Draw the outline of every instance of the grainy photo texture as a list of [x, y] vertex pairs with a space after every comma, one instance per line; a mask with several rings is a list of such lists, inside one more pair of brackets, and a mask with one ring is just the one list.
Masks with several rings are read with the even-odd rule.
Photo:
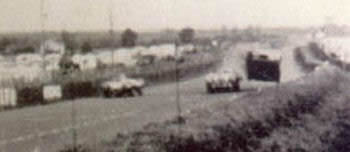
[[350, 152], [350, 0], [344, 0], [198, 0], [0, 0], [0, 152]]

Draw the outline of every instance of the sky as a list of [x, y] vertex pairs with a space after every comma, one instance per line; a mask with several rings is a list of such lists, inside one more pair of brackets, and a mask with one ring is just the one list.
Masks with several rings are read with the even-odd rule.
[[[44, 30], [60, 30], [76, 31], [103, 30], [110, 29], [109, 19], [110, 10], [112, 10], [112, 20], [114, 24], [113, 30], [122, 30], [126, 28], [131, 28], [139, 31], [156, 30], [168, 28], [175, 28], [192, 27], [196, 29], [205, 29], [220, 28], [224, 26], [228, 28], [236, 27], [257, 26], [271, 27], [292, 26], [302, 27], [307, 26], [315, 26], [330, 22], [342, 25], [350, 25], [350, 0], [44, 0], [44, 10], [48, 15], [44, 22]], [[22, 32], [41, 31], [40, 4], [40, 0], [0, 0], [0, 32]]]

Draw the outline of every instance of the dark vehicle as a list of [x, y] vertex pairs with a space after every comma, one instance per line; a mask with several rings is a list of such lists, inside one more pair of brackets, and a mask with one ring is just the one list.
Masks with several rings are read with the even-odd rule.
[[256, 79], [254, 80], [269, 81], [274, 81], [279, 82], [280, 80], [280, 69], [281, 57], [272, 57], [266, 54], [254, 52], [249, 52], [246, 59], [247, 75], [249, 80]]

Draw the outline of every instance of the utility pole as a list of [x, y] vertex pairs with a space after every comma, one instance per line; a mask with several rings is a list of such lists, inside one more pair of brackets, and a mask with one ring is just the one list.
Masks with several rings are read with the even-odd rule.
[[108, 1], [110, 2], [109, 5], [110, 3], [109, 14], [109, 25], [110, 31], [109, 29], [110, 39], [110, 45], [112, 53], [112, 67], [115, 68], [113, 67], [115, 62], [114, 61], [114, 51], [113, 49], [114, 45], [113, 47], [114, 39], [114, 19], [113, 21], [114, 14], [113, 16], [114, 10], [113, 12], [114, 8], [114, 5], [113, 0]]
[[179, 132], [180, 130], [181, 124], [184, 123], [184, 120], [182, 116], [181, 102], [180, 95], [179, 77], [178, 62], [178, 57], [179, 59], [178, 54], [179, 56], [178, 51], [178, 47], [179, 43], [177, 41], [175, 44], [175, 72], [176, 88], [176, 99], [175, 97], [177, 112], [177, 119], [179, 126]]
[[45, 0], [40, 0], [40, 27], [41, 33], [40, 31], [41, 36], [39, 37], [41, 37], [40, 44], [40, 48], [39, 48], [41, 52], [40, 52], [42, 56], [43, 63], [42, 64], [42, 68], [44, 72], [45, 70], [45, 48], [46, 46], [44, 45], [45, 41], [45, 33], [46, 23], [45, 25], [48, 16], [47, 12], [45, 10]]
[[[71, 128], [72, 134], [72, 146], [73, 152], [76, 152], [77, 150], [77, 133], [76, 126], [77, 122], [76, 117], [77, 114], [75, 104], [75, 96], [76, 92], [73, 92], [73, 97], [71, 101], [71, 118], [72, 124]], [[44, 6], [44, 0], [40, 0], [41, 10], [41, 14], [42, 20], [41, 18], [42, 28], [42, 33], [44, 33], [44, 26], [45, 26], [44, 22], [46, 18], [47, 18], [48, 14], [43, 12]], [[42, 53], [44, 57], [45, 55], [45, 49]], [[45, 69], [45, 64], [44, 67], [43, 65], [44, 69]], [[43, 35], [42, 38], [44, 39]], [[43, 19], [44, 17], [45, 19]], [[42, 42], [44, 42], [43, 40]], [[42, 48], [44, 49], [46, 48]]]
[[75, 99], [75, 92], [74, 95], [72, 96], [74, 96], [71, 102], [72, 102], [72, 109], [71, 113], [72, 123], [72, 139], [73, 151], [76, 152], [77, 150], [77, 138], [76, 123], [77, 125], [76, 118], [76, 114]]
[[[43, 74], [44, 72], [44, 76], [46, 75], [45, 70], [45, 48], [46, 46], [44, 45], [45, 39], [45, 28], [47, 17], [47, 13], [45, 9], [45, 0], [40, 0], [40, 37], [39, 52], [41, 55], [42, 61], [41, 65], [42, 69]], [[43, 143], [42, 142], [42, 136], [38, 136], [39, 144]], [[41, 131], [37, 130], [35, 131], [38, 133]], [[36, 147], [36, 150], [38, 150], [38, 147]], [[42, 77], [43, 76], [39, 77], [42, 78]]]
[[347, 56], [345, 52], [343, 52], [342, 55], [342, 60], [341, 58], [342, 62], [342, 67], [343, 71], [347, 71], [346, 64], [346, 56]]

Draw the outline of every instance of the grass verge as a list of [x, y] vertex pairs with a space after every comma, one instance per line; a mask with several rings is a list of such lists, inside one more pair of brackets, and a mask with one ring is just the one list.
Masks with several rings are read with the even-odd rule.
[[[175, 120], [167, 121], [163, 123], [150, 124], [143, 129], [137, 132], [126, 134], [118, 134], [113, 141], [106, 143], [102, 143], [96, 147], [84, 146], [84, 151], [106, 151], [110, 152], [119, 151], [141, 152], [145, 151], [164, 152], [162, 151], [173, 152], [177, 151], [188, 152], [198, 151], [205, 152], [210, 152], [214, 151], [221, 152], [237, 151], [248, 152], [258, 151], [265, 152], [275, 151], [296, 152], [314, 152], [334, 150], [345, 151], [340, 148], [348, 143], [350, 127], [348, 118], [349, 114], [348, 110], [350, 106], [347, 102], [350, 98], [349, 92], [350, 78], [347, 74], [335, 67], [329, 67], [310, 74], [302, 79], [290, 82], [274, 87], [268, 88], [259, 92], [253, 92], [233, 101], [221, 102], [205, 109], [200, 109], [194, 110], [189, 114], [184, 117], [186, 123], [179, 128]], [[61, 151], [66, 152], [72, 149], [68, 148]]]

